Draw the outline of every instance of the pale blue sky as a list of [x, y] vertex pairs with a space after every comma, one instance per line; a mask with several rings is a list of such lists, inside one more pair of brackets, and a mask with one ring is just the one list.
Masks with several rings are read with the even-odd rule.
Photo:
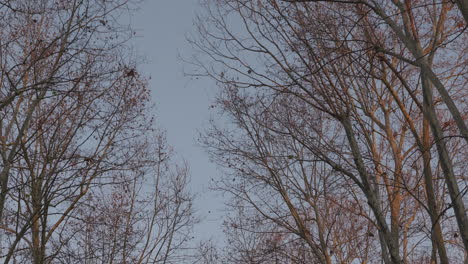
[[181, 157], [187, 160], [190, 166], [192, 179], [191, 184], [191, 190], [198, 193], [196, 205], [199, 214], [205, 218], [195, 231], [196, 239], [207, 238], [213, 235], [219, 236], [221, 232], [221, 214], [220, 210], [222, 203], [219, 197], [208, 191], [209, 181], [218, 174], [214, 165], [210, 163], [206, 154], [196, 143], [197, 135], [209, 118], [209, 106], [213, 97], [214, 83], [206, 78], [195, 80], [183, 76], [184, 63], [180, 59], [180, 55], [185, 58], [193, 52], [186, 39], [187, 35], [195, 33], [193, 22], [194, 15], [200, 10], [198, 0], [147, 0], [139, 11], [133, 15], [132, 24], [136, 31], [137, 38], [135, 44], [138, 54], [145, 56], [148, 61], [141, 69], [152, 78], [150, 82], [153, 97], [157, 107], [156, 116], [160, 126], [167, 130], [167, 136], [169, 143]]

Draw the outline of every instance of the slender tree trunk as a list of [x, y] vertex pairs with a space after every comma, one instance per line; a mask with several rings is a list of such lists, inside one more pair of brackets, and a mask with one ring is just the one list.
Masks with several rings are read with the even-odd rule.
[[[423, 147], [422, 151], [424, 167], [423, 172], [424, 173], [425, 189], [428, 201], [428, 207], [432, 225], [431, 232], [432, 239], [436, 246], [439, 253], [440, 263], [443, 264], [449, 264], [445, 246], [443, 240], [442, 233], [438, 216], [438, 209], [436, 201], [434, 188], [432, 180], [433, 179], [432, 172], [430, 165], [431, 158], [430, 149], [431, 142], [430, 141], [430, 137], [429, 122], [424, 118], [423, 125], [423, 132], [422, 139]], [[427, 107], [425, 103], [423, 107]]]
[[394, 241], [395, 247], [400, 248], [399, 238], [400, 236], [400, 212], [402, 200], [402, 195], [400, 190], [403, 180], [402, 181], [403, 165], [402, 156], [392, 129], [392, 125], [390, 119], [390, 114], [387, 109], [383, 109], [386, 107], [382, 107], [382, 111], [384, 111], [385, 121], [385, 130], [389, 144], [391, 148], [395, 165], [394, 166], [394, 180], [392, 185], [388, 180], [386, 186], [388, 194], [391, 216], [390, 214], [392, 240]]
[[387, 264], [391, 264], [392, 263], [389, 257], [388, 247], [385, 239], [382, 232], [379, 230], [378, 234], [381, 248], [382, 256], [383, 263]]
[[[396, 245], [395, 241], [393, 241], [391, 233], [387, 224], [381, 207], [379, 198], [375, 191], [370, 183], [370, 178], [365, 167], [363, 159], [357, 142], [355, 136], [349, 117], [340, 118], [340, 122], [343, 124], [346, 134], [354, 159], [354, 161], [362, 181], [364, 195], [365, 194], [368, 201], [367, 201], [375, 216], [379, 229], [386, 243], [386, 246], [390, 255], [391, 263], [398, 264], [402, 263], [401, 258], [399, 254], [399, 249]], [[386, 250], [382, 253], [385, 254]]]
[[468, 252], [468, 221], [462, 197], [463, 195], [460, 191], [453, 169], [453, 166], [449, 156], [446, 144], [441, 127], [437, 118], [434, 105], [433, 104], [432, 88], [430, 83], [424, 72], [422, 70], [421, 76], [422, 80], [424, 103], [427, 107], [425, 112], [431, 127], [432, 132], [434, 136], [440, 162], [451, 199], [457, 222], [465, 248]]
[[33, 218], [31, 227], [32, 241], [32, 249], [33, 264], [42, 264], [43, 260], [42, 250], [41, 235], [40, 215], [41, 207], [41, 195], [39, 183], [37, 178], [33, 179], [31, 184], [32, 186], [31, 194], [32, 204], [32, 208]]
[[310, 201], [308, 201], [309, 203], [313, 208], [315, 212], [318, 230], [318, 234], [321, 248], [325, 259], [326, 264], [332, 264], [331, 258], [330, 255], [327, 250], [327, 246], [325, 241], [324, 234], [326, 234], [326, 232], [324, 224], [322, 220], [322, 218], [318, 209], [317, 206]]

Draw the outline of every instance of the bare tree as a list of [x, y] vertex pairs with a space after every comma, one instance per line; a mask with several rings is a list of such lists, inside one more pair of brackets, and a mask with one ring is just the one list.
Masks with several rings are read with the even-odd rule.
[[[1, 51], [2, 83], [1, 95], [2, 125], [2, 159], [0, 207], [0, 219], [2, 215], [8, 188], [10, 170], [23, 140], [27, 137], [37, 110], [45, 99], [57, 99], [56, 103], [67, 98], [75, 99], [87, 89], [96, 89], [90, 86], [101, 84], [107, 87], [112, 86], [113, 78], [119, 75], [123, 76], [133, 72], [117, 62], [123, 63], [121, 49], [129, 36], [127, 31], [122, 31], [115, 19], [126, 5], [128, 1], [108, 1], [104, 4], [98, 4], [93, 1], [42, 1], [38, 2], [10, 1], [1, 6], [3, 18]], [[95, 97], [100, 91], [96, 91], [91, 97]]]
[[62, 245], [57, 241], [54, 245], [59, 253], [56, 259], [62, 263], [78, 262], [83, 263], [179, 263], [187, 257], [184, 249], [191, 237], [190, 232], [195, 220], [192, 207], [193, 198], [186, 189], [188, 182], [188, 173], [186, 165], [180, 166], [172, 164], [170, 150], [166, 147], [164, 137], [159, 136], [149, 153], [145, 152], [144, 157], [156, 157], [156, 160], [147, 160], [146, 166], [118, 176], [119, 181], [112, 189], [106, 188], [95, 189], [94, 193], [87, 197], [85, 204], [79, 208], [69, 226], [64, 227], [64, 231], [72, 234], [66, 244]]
[[[373, 29], [372, 39], [368, 39], [372, 48], [387, 55], [419, 68], [421, 72], [421, 86], [424, 96], [425, 105], [423, 112], [431, 126], [441, 163], [460, 229], [466, 249], [468, 249], [468, 220], [462, 198], [464, 193], [458, 186], [454, 170], [449, 157], [444, 134], [433, 104], [433, 98], [432, 85], [436, 88], [442, 100], [446, 105], [464, 140], [468, 143], [468, 130], [464, 121], [466, 117], [457, 109], [460, 105], [464, 107], [463, 102], [459, 101], [455, 104], [455, 99], [459, 97], [460, 93], [463, 98], [465, 82], [458, 82], [457, 76], [466, 75], [465, 69], [466, 61], [466, 49], [463, 44], [459, 45], [459, 41], [466, 41], [465, 27], [457, 13], [450, 12], [453, 8], [453, 4], [442, 1], [437, 3], [422, 1], [415, 4], [411, 1], [394, 1], [390, 2], [368, 1], [356, 3], [344, 1], [315, 1], [289, 1], [293, 2], [322, 2], [351, 4], [354, 8], [358, 9], [364, 21], [371, 21], [371, 24], [364, 25]], [[384, 40], [390, 37], [397, 39], [405, 52], [401, 53], [395, 52]], [[449, 63], [444, 59], [446, 53], [453, 53], [456, 59]], [[461, 12], [466, 16], [465, 7], [461, 2], [457, 2]], [[384, 32], [375, 26], [385, 24]], [[439, 72], [444, 72], [444, 68], [449, 72], [449, 76]], [[359, 24], [358, 18], [351, 23]], [[371, 13], [375, 14], [375, 17], [369, 19]], [[425, 30], [428, 25], [432, 30]], [[450, 95], [447, 84], [452, 91]], [[448, 21], [449, 17], [453, 21]]]
[[[441, 134], [433, 133], [440, 159], [432, 157], [427, 124], [437, 127], [434, 117], [444, 121], [445, 127], [438, 125], [440, 130], [455, 137], [457, 133], [447, 117], [457, 119], [457, 113], [434, 102], [432, 115], [427, 113], [426, 88], [421, 81], [428, 72], [445, 68], [454, 75], [443, 77], [456, 91], [462, 89], [457, 78], [463, 75], [463, 58], [448, 65], [441, 57], [434, 56], [433, 68], [424, 67], [405, 57], [414, 55], [406, 43], [385, 26], [388, 16], [370, 16], [375, 10], [364, 3], [315, 3], [293, 4], [277, 1], [234, 1], [207, 1], [207, 15], [199, 25], [200, 39], [191, 42], [209, 59], [194, 60], [195, 65], [201, 69], [200, 75], [208, 75], [217, 81], [221, 89], [219, 103], [221, 110], [232, 122], [233, 126], [227, 129], [217, 127], [208, 134], [206, 145], [219, 164], [248, 179], [264, 179], [265, 185], [241, 188], [224, 182], [221, 189], [254, 204], [259, 202], [253, 198], [272, 187], [272, 191], [264, 197], [277, 197], [289, 211], [274, 217], [263, 211], [280, 212], [272, 198], [260, 199], [261, 205], [253, 208], [266, 218], [280, 223], [289, 217], [297, 230], [289, 229], [310, 245], [311, 252], [325, 263], [328, 257], [319, 251], [320, 236], [308, 238], [305, 226], [289, 192], [297, 189], [299, 185], [288, 185], [299, 173], [290, 173], [291, 164], [303, 162], [308, 166], [317, 162], [342, 182], [342, 186], [331, 189], [347, 190], [349, 199], [354, 198], [359, 206], [353, 205], [353, 213], [375, 228], [373, 235], [380, 246], [381, 259], [386, 263], [423, 262], [428, 259], [435, 262], [438, 256], [443, 263], [460, 258], [460, 251], [454, 249], [451, 254], [447, 253], [442, 223], [447, 223], [445, 230], [450, 227], [451, 218], [447, 213], [453, 206], [446, 203], [445, 188], [437, 176], [441, 167], [453, 204], [461, 201], [464, 192], [453, 190], [463, 178], [449, 171], [463, 170], [463, 166], [452, 164], [452, 160], [460, 161], [464, 159], [460, 147], [467, 141], [454, 139], [441, 144]], [[446, 33], [440, 41], [444, 46], [460, 40], [460, 28], [451, 24], [441, 30]], [[308, 152], [307, 157], [291, 155], [288, 163], [284, 157], [289, 155], [291, 148], [283, 148], [290, 140]], [[444, 4], [434, 6], [434, 12], [443, 14], [437, 21], [443, 25], [450, 6]], [[441, 34], [437, 29], [433, 35], [421, 37], [428, 45]], [[454, 100], [463, 105], [459, 97], [452, 94], [446, 104]], [[454, 212], [458, 220], [466, 213], [455, 208]], [[255, 174], [241, 165], [248, 160]], [[418, 23], [436, 23], [425, 20], [420, 12]], [[339, 200], [332, 194], [323, 198], [327, 201]], [[446, 49], [441, 43], [437, 47], [431, 46], [427, 50]], [[232, 26], [232, 21], [239, 21], [243, 30]], [[424, 5], [410, 9], [415, 12], [429, 7]], [[429, 255], [424, 251], [425, 244], [433, 248]], [[458, 221], [459, 230], [463, 233], [463, 221]], [[458, 125], [459, 130], [463, 136], [463, 126]], [[327, 173], [315, 176], [323, 179]], [[425, 216], [425, 211], [431, 216], [428, 220]], [[452, 149], [449, 159], [447, 149]]]
[[21, 261], [31, 263], [109, 263], [118, 262], [129, 263], [178, 262], [184, 255], [177, 250], [189, 240], [189, 232], [195, 221], [192, 208], [193, 197], [187, 192], [188, 169], [186, 164], [176, 166], [169, 160], [172, 156], [161, 131], [155, 131], [149, 92], [145, 77], [138, 72], [138, 63], [128, 51], [127, 41], [134, 35], [130, 27], [119, 25], [119, 17], [133, 7], [133, 2], [125, 0], [98, 1], [90, 0], [52, 1], [2, 1], [0, 5], [2, 19], [0, 59], [1, 70], [0, 103], [0, 152], [2, 159], [0, 178], [0, 215], [1, 257], [5, 263]]

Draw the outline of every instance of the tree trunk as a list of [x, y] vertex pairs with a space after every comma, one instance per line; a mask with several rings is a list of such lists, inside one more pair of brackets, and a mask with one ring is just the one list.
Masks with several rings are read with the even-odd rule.
[[393, 240], [381, 208], [379, 198], [372, 186], [370, 184], [370, 178], [365, 167], [363, 159], [357, 142], [355, 136], [349, 117], [340, 118], [340, 122], [343, 124], [346, 134], [352, 153], [354, 160], [356, 166], [362, 181], [363, 191], [366, 196], [368, 203], [374, 214], [377, 221], [377, 224], [384, 239], [390, 255], [391, 263], [398, 264], [402, 263], [401, 258], [399, 254], [399, 249], [396, 245], [398, 244]]
[[[444, 243], [438, 216], [438, 207], [437, 207], [433, 183], [432, 180], [432, 171], [430, 165], [431, 158], [430, 149], [431, 144], [430, 139], [429, 122], [424, 118], [423, 125], [423, 132], [422, 141], [423, 147], [422, 151], [424, 167], [423, 172], [424, 173], [425, 187], [428, 203], [428, 209], [431, 220], [432, 225], [431, 232], [432, 239], [436, 246], [439, 253], [440, 263], [443, 264], [449, 264], [448, 259]], [[426, 100], [424, 100], [424, 107], [427, 107]]]
[[431, 128], [435, 141], [439, 156], [440, 162], [450, 196], [462, 239], [466, 250], [468, 251], [468, 221], [463, 200], [462, 194], [459, 189], [455, 174], [454, 175], [453, 166], [449, 156], [443, 133], [436, 115], [435, 108], [433, 104], [432, 89], [431, 85], [425, 73], [422, 71], [421, 75], [423, 90], [423, 95], [427, 109], [425, 116], [427, 116], [430, 123]]

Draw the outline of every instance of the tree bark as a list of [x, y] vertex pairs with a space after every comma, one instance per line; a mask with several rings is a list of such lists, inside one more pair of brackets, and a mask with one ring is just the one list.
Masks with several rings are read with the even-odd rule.
[[459, 189], [455, 174], [454, 175], [453, 166], [449, 156], [446, 144], [441, 127], [437, 118], [434, 105], [431, 84], [423, 70], [421, 74], [423, 90], [423, 96], [427, 110], [425, 116], [429, 117], [429, 121], [439, 155], [440, 162], [452, 203], [458, 226], [459, 226], [461, 236], [466, 250], [468, 251], [468, 221], [465, 208], [463, 201], [463, 196]]
[[[402, 263], [397, 244], [392, 238], [392, 235], [386, 222], [380, 203], [379, 198], [374, 189], [370, 184], [370, 178], [364, 164], [363, 158], [357, 142], [355, 136], [349, 117], [343, 117], [339, 119], [345, 130], [346, 134], [352, 153], [354, 160], [356, 166], [362, 181], [363, 185], [363, 191], [367, 198], [369, 206], [370, 206], [375, 216], [379, 230], [381, 233], [388, 249], [388, 253], [390, 254], [391, 263], [398, 264]], [[384, 254], [386, 252], [381, 252]]]
[[[430, 165], [431, 158], [430, 149], [430, 145], [429, 122], [424, 118], [423, 125], [423, 133], [422, 142], [423, 146], [422, 153], [424, 166], [423, 171], [424, 175], [425, 187], [428, 203], [428, 209], [432, 224], [431, 233], [432, 238], [436, 245], [438, 251], [441, 264], [449, 264], [445, 246], [443, 240], [438, 214], [438, 208], [436, 202], [435, 192], [432, 180], [432, 171]], [[422, 106], [427, 107], [427, 105], [425, 104]], [[423, 103], [426, 103], [425, 99]]]

